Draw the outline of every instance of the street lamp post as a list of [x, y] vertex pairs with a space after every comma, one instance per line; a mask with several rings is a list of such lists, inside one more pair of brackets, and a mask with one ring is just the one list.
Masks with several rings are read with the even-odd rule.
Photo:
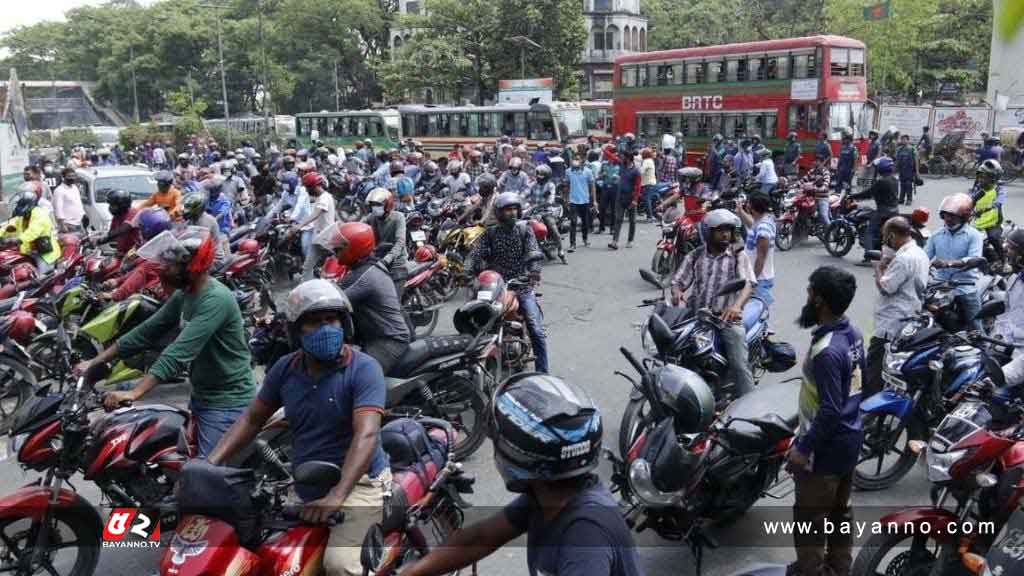
[[135, 123], [139, 123], [140, 120], [137, 91], [136, 74], [136, 68], [134, 60], [134, 49], [133, 44], [129, 44], [130, 56], [130, 65], [133, 96], [133, 119]]
[[[228, 149], [233, 148], [232, 143], [229, 109], [226, 86], [226, 73], [224, 59], [222, 37], [222, 18], [218, 12], [217, 19], [218, 52], [221, 77], [223, 105], [227, 144]], [[204, 8], [223, 9], [228, 8], [228, 5], [201, 3], [196, 5]]]
[[518, 45], [520, 49], [521, 78], [526, 78], [525, 69], [525, 51], [527, 47], [532, 47], [540, 50], [542, 46], [526, 36], [514, 36], [506, 39], [507, 41]]
[[264, 113], [264, 127], [265, 137], [269, 139], [272, 131], [271, 128], [268, 97], [269, 87], [263, 30], [263, 5], [262, 0], [257, 0], [258, 30], [258, 39], [260, 46], [261, 68], [263, 78], [262, 97], [262, 106]]

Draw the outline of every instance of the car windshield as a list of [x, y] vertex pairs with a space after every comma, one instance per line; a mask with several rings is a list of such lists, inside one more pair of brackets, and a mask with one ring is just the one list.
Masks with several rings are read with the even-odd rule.
[[95, 191], [95, 201], [98, 203], [105, 203], [108, 193], [113, 190], [120, 189], [129, 192], [134, 200], [149, 198], [156, 190], [156, 182], [150, 175], [144, 174], [135, 175], [97, 178], [94, 183]]

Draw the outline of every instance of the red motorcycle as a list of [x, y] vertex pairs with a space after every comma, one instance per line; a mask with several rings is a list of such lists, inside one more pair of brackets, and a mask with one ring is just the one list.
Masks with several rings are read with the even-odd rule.
[[[213, 512], [183, 515], [173, 540], [161, 559], [160, 575], [183, 576], [230, 573], [239, 576], [318, 574], [329, 535], [329, 526], [304, 524], [298, 518], [298, 506], [288, 504], [288, 489], [294, 484], [330, 488], [340, 480], [342, 470], [334, 464], [313, 461], [297, 465], [293, 477], [280, 465], [284, 480], [268, 479], [248, 470], [221, 470], [233, 479], [232, 485], [225, 487], [241, 505], [230, 509], [202, 502], [192, 502], [183, 496], [183, 508], [201, 508]], [[471, 491], [473, 479], [462, 474], [461, 465], [452, 462], [447, 451], [455, 434], [447, 423], [426, 419], [419, 421], [401, 418], [386, 425], [381, 432], [383, 446], [389, 455], [394, 475], [390, 497], [385, 503], [385, 520], [369, 529], [363, 547], [363, 565], [375, 575], [387, 575], [430, 550], [423, 532], [425, 526], [433, 527], [442, 539], [461, 526], [466, 505], [458, 494]]]
[[[807, 236], [814, 236], [824, 241], [825, 231], [818, 214], [817, 202], [813, 189], [802, 189], [788, 196], [783, 202], [784, 212], [777, 220], [776, 246], [780, 251], [788, 251], [794, 246], [800, 244]], [[840, 196], [832, 193], [829, 198], [830, 214], [833, 218], [838, 214], [840, 203]]]
[[[24, 290], [33, 288], [42, 282], [36, 269], [34, 261], [30, 256], [21, 255], [16, 246], [13, 251], [9, 250], [0, 251], [0, 276], [4, 283], [0, 288], [0, 298], [9, 298]], [[60, 275], [60, 281], [54, 285], [58, 287], [63, 283], [63, 279], [72, 275], [83, 262], [83, 240], [75, 234], [62, 234], [57, 237], [62, 250], [59, 258], [54, 264], [54, 271], [50, 273]]]
[[32, 359], [26, 351], [25, 347], [38, 332], [38, 325], [33, 313], [24, 308], [31, 306], [25, 298], [25, 293], [21, 293], [0, 318], [0, 432], [6, 432], [17, 409], [29, 400], [38, 381], [32, 367]]
[[659, 223], [662, 233], [662, 237], [658, 242], [652, 261], [652, 270], [661, 282], [671, 277], [688, 253], [703, 243], [699, 233], [699, 226], [705, 214], [704, 203], [699, 197], [687, 195], [683, 199], [683, 211], [669, 224]]
[[[879, 522], [887, 529], [871, 537], [856, 557], [851, 574], [857, 576], [891, 573], [898, 570], [900, 574], [948, 574], [947, 570], [961, 564], [964, 554], [985, 552], [999, 528], [1020, 504], [1024, 495], [1024, 428], [1020, 424], [1024, 410], [1019, 402], [1006, 409], [989, 405], [972, 395], [942, 419], [927, 447], [926, 460], [929, 479], [933, 484], [931, 493], [933, 506], [911, 508], [883, 517]], [[944, 506], [949, 499], [954, 504], [951, 509]]]

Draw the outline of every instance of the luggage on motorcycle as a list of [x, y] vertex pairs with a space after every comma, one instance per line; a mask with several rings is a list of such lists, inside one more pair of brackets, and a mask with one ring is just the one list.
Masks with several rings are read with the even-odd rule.
[[689, 473], [700, 456], [687, 451], [680, 444], [674, 426], [674, 421], [670, 418], [666, 418], [649, 433], [645, 444], [639, 456], [648, 462], [651, 468], [651, 479], [655, 487], [662, 492], [675, 492], [682, 489], [690, 479]]
[[259, 538], [258, 514], [251, 499], [251, 491], [256, 480], [254, 470], [215, 466], [202, 459], [192, 459], [187, 462], [182, 469], [177, 497], [180, 512], [183, 516], [189, 514], [196, 514], [220, 519], [234, 527], [243, 546], [254, 544]]
[[766, 367], [769, 372], [776, 373], [784, 372], [795, 366], [797, 360], [795, 348], [787, 342], [776, 342], [768, 341], [766, 344], [766, 352], [767, 362]]
[[381, 428], [381, 438], [382, 446], [389, 456], [392, 472], [410, 471], [416, 474], [424, 484], [429, 485], [432, 477], [446, 464], [446, 449], [443, 443], [428, 433], [423, 425], [411, 418], [401, 418], [390, 422]]

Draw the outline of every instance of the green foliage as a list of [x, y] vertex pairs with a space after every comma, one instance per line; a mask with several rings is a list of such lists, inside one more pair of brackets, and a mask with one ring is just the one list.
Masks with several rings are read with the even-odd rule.
[[61, 147], [69, 153], [75, 145], [99, 145], [99, 139], [90, 129], [69, 129], [61, 130], [58, 137], [57, 145]]
[[456, 39], [419, 35], [393, 53], [391, 59], [380, 64], [377, 69], [378, 78], [389, 101], [399, 101], [404, 99], [407, 94], [418, 94], [422, 89], [431, 88], [448, 93], [457, 89], [461, 82], [474, 80], [473, 65]]
[[144, 124], [132, 124], [121, 129], [119, 135], [121, 146], [125, 149], [132, 149], [147, 142], [174, 140], [174, 134], [163, 131], [154, 123], [148, 123]]

